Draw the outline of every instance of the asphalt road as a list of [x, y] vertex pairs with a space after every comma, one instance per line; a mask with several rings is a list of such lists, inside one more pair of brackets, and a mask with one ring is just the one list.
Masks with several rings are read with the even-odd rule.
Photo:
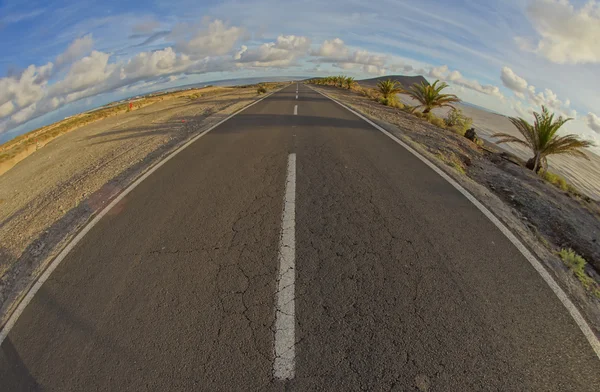
[[[383, 134], [333, 102], [302, 85], [292, 85], [235, 116], [181, 152], [145, 180], [92, 229], [57, 268], [26, 309], [2, 345], [0, 355], [0, 391], [40, 390], [49, 391], [233, 391], [282, 390], [581, 391], [600, 391], [600, 362], [563, 305], [520, 253], [479, 210], [427, 166]], [[282, 242], [282, 209], [296, 212], [289, 226], [294, 242], [294, 282], [292, 314], [277, 311]], [[274, 372], [276, 324], [281, 312], [292, 324], [294, 335], [293, 378], [279, 379]], [[294, 204], [287, 203], [290, 192], [290, 154], [295, 154]]]

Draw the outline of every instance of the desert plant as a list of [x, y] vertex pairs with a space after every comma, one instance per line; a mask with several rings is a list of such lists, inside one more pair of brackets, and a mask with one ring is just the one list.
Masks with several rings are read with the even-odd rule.
[[564, 177], [554, 173], [552, 173], [546, 170], [544, 170], [544, 171], [540, 173], [543, 179], [547, 181], [560, 189], [564, 191], [568, 191], [569, 189], [569, 185]]
[[350, 90], [355, 83], [355, 78], [351, 77], [346, 77], [345, 80], [346, 88]]
[[259, 85], [257, 89], [257, 94], [262, 95], [260, 94], [265, 94], [267, 91], [266, 87], [263, 85]]
[[364, 88], [364, 87], [359, 89], [359, 93], [364, 96], [370, 99], [377, 99], [377, 93], [374, 89], [368, 88]]
[[444, 120], [435, 116], [431, 118], [428, 118], [428, 120], [431, 124], [440, 128], [446, 128]]
[[462, 110], [455, 108], [449, 112], [447, 116], [444, 120], [445, 126], [452, 128], [456, 132], [462, 135], [471, 127], [473, 121], [472, 118], [467, 117], [463, 115]]
[[600, 285], [592, 278], [586, 274], [585, 267], [587, 263], [585, 259], [571, 249], [562, 249], [558, 254], [566, 266], [569, 268], [582, 284], [584, 288], [600, 299]]
[[414, 84], [408, 93], [421, 104], [417, 107], [423, 108], [423, 113], [429, 113], [434, 107], [450, 107], [454, 108], [452, 104], [461, 101], [456, 95], [450, 94], [441, 94], [442, 90], [449, 86], [443, 81], [438, 86], [439, 80], [437, 80], [431, 85], [425, 84], [425, 82], [421, 82], [421, 84]]
[[383, 98], [389, 101], [390, 99], [395, 100], [395, 94], [402, 93], [404, 91], [399, 82], [391, 79], [382, 80], [377, 83], [377, 87]]
[[571, 134], [563, 136], [558, 136], [557, 131], [567, 122], [572, 118], [563, 119], [561, 115], [555, 122], [553, 113], [552, 115], [545, 106], [542, 106], [542, 113], [534, 112], [535, 120], [533, 125], [524, 119], [511, 117], [510, 120], [521, 134], [525, 140], [506, 133], [497, 133], [491, 136], [500, 139], [495, 143], [514, 143], [522, 145], [529, 148], [533, 153], [533, 157], [527, 161], [526, 167], [538, 173], [542, 167], [547, 167], [547, 156], [555, 154], [566, 154], [589, 159], [582, 148], [594, 146], [593, 142], [580, 139], [578, 136]]

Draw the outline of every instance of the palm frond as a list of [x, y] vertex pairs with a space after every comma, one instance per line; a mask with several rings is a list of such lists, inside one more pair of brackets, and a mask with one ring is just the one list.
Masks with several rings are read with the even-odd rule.
[[535, 120], [533, 125], [523, 118], [517, 118], [511, 117], [510, 120], [522, 136], [524, 140], [515, 137], [505, 133], [498, 133], [492, 136], [500, 139], [496, 143], [514, 143], [524, 145], [530, 148], [535, 156], [532, 159], [537, 163], [533, 165], [533, 170], [539, 170], [538, 163], [544, 165], [549, 155], [564, 154], [589, 159], [582, 149], [594, 146], [593, 142], [581, 139], [576, 135], [571, 134], [563, 136], [558, 136], [557, 133], [562, 126], [573, 119], [560, 116], [556, 119], [554, 114], [549, 112], [548, 107], [542, 106], [542, 111], [533, 113]]
[[432, 85], [428, 85], [423, 82], [411, 86], [409, 93], [412, 97], [420, 103], [419, 107], [423, 107], [427, 112], [436, 107], [455, 107], [451, 104], [460, 102], [460, 100], [455, 94], [441, 94], [442, 90], [449, 86], [444, 82], [440, 83], [437, 79]]

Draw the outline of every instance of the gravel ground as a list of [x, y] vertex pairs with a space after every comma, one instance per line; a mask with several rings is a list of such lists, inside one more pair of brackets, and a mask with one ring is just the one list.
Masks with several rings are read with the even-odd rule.
[[572, 248], [588, 261], [588, 273], [599, 282], [600, 258], [600, 207], [597, 201], [576, 199], [546, 182], [528, 170], [502, 159], [499, 153], [491, 153], [479, 147], [467, 139], [448, 130], [438, 128], [421, 119], [397, 109], [386, 107], [364, 97], [353, 91], [319, 85], [318, 90], [324, 92], [365, 115], [428, 157], [473, 194], [514, 232], [518, 235], [546, 266], [582, 311], [600, 337], [600, 301], [586, 292], [578, 281], [554, 253], [561, 248]]
[[153, 164], [188, 140], [257, 98], [255, 88], [224, 88], [213, 95], [196, 99], [181, 97], [163, 101], [134, 111], [107, 118], [58, 137], [0, 176], [0, 313], [2, 325], [23, 293], [43, 270], [48, 263], [91, 217]]

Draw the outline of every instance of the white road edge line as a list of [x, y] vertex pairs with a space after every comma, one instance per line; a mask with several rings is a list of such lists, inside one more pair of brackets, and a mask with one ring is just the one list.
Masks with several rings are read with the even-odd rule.
[[288, 158], [287, 175], [283, 208], [278, 259], [279, 270], [277, 280], [276, 305], [276, 317], [274, 329], [274, 354], [273, 373], [274, 377], [280, 380], [288, 380], [294, 378], [295, 368], [295, 209], [296, 187], [296, 154], [292, 153]]
[[297, 115], [298, 113], [298, 105], [295, 105], [294, 108], [294, 115]]
[[336, 103], [365, 121], [389, 137], [407, 150], [423, 162], [448, 182], [461, 193], [485, 215], [510, 241], [523, 255], [540, 275], [556, 295], [568, 311], [586, 338], [599, 359], [600, 359], [600, 342], [580, 312], [567, 295], [550, 274], [537, 259], [527, 248], [502, 222], [468, 191], [434, 164], [418, 152], [389, 132], [364, 116], [333, 98], [308, 86], [313, 90]]
[[53, 272], [69, 253], [78, 243], [109, 211], [142, 182], [162, 166], [186, 148], [225, 122], [249, 108], [281, 90], [282, 89], [272, 92], [240, 109], [206, 130], [189, 141], [153, 166], [130, 185], [114, 199], [85, 226], [69, 243], [47, 267], [46, 269], [29, 290], [7, 321], [0, 332], [0, 346], [27, 306], [41, 287]]

